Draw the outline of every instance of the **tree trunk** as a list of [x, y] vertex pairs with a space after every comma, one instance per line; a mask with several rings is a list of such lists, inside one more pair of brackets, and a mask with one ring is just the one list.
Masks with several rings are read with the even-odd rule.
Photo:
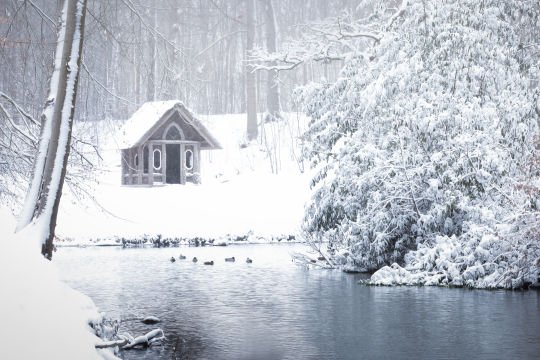
[[30, 224], [36, 227], [42, 245], [41, 252], [48, 259], [52, 259], [53, 241], [57, 216], [66, 170], [70, 147], [72, 125], [75, 108], [77, 87], [84, 35], [84, 27], [86, 8], [86, 0], [65, 0], [63, 4], [62, 17], [55, 56], [54, 69], [50, 82], [49, 95], [42, 116], [42, 125], [39, 143], [38, 153], [36, 157], [33, 176], [17, 229], [20, 230]]
[[[258, 133], [256, 107], [256, 81], [255, 74], [247, 63], [245, 64], [246, 80], [246, 94], [247, 116], [247, 132], [248, 140], [253, 140], [257, 139]], [[247, 0], [247, 43], [245, 60], [247, 60], [250, 53], [254, 48], [255, 29], [254, 18], [254, 0]]]
[[149, 58], [149, 64], [147, 88], [147, 101], [154, 101], [156, 97], [156, 84], [157, 80], [156, 67], [156, 38], [153, 32], [156, 28], [156, 1], [152, 1], [150, 10], [149, 8], [150, 22], [151, 30], [148, 30]]
[[[136, 111], [139, 106], [140, 106], [141, 102], [141, 71], [141, 63], [140, 54], [134, 46], [133, 48], [133, 65], [134, 75], [135, 93], [134, 95], [137, 108], [136, 108], [131, 111]], [[142, 38], [140, 24], [137, 26], [133, 26], [133, 30], [136, 35], [136, 39], [139, 40]]]
[[[265, 121], [274, 121], [281, 118], [280, 111], [279, 86], [278, 70], [271, 70], [267, 72], [267, 113]], [[266, 37], [266, 44], [268, 53], [275, 53], [277, 49], [276, 42], [276, 26], [274, 10], [271, 0], [265, 0], [264, 5]], [[273, 63], [269, 65], [274, 65]]]

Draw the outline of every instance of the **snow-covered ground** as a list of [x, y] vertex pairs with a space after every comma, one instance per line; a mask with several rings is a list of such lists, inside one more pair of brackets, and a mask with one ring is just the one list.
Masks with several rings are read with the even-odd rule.
[[[111, 239], [115, 237], [136, 238], [144, 235], [170, 237], [218, 237], [228, 234], [271, 236], [297, 233], [302, 216], [304, 203], [309, 195], [309, 175], [300, 171], [301, 165], [296, 161], [299, 149], [295, 140], [304, 125], [302, 119], [290, 114], [285, 122], [265, 125], [267, 135], [273, 134], [275, 142], [268, 137], [268, 146], [256, 143], [248, 144], [244, 141], [245, 114], [205, 117], [201, 119], [222, 144], [223, 150], [202, 153], [202, 185], [196, 185], [120, 186], [120, 158], [112, 124], [102, 124], [96, 127], [99, 131], [103, 171], [87, 176], [98, 180], [93, 192], [96, 203], [88, 198], [78, 199], [70, 191], [64, 191], [57, 223], [57, 235], [61, 238], [71, 238], [77, 243], [87, 242], [91, 239]], [[25, 230], [14, 235], [15, 220], [8, 208], [0, 207], [0, 237], [2, 244], [0, 257], [0, 286], [4, 294], [0, 311], [0, 316], [6, 325], [0, 331], [0, 345], [3, 359], [116, 359], [109, 350], [96, 350], [94, 345], [102, 341], [89, 324], [99, 324], [103, 319], [91, 299], [69, 287], [59, 280], [54, 264], [42, 258], [34, 235]]]
[[248, 144], [245, 140], [246, 114], [197, 116], [222, 145], [222, 150], [203, 151], [201, 158], [202, 184], [141, 186], [121, 186], [119, 144], [118, 133], [105, 126], [108, 131], [99, 130], [104, 171], [99, 175], [94, 195], [99, 206], [87, 199], [81, 203], [66, 191], [63, 195], [56, 233], [61, 239], [72, 239], [80, 243], [95, 239], [111, 239], [116, 237], [139, 238], [145, 235], [169, 237], [207, 237], [217, 238], [228, 235], [243, 235], [250, 233], [264, 237], [297, 234], [304, 210], [304, 204], [309, 196], [309, 174], [300, 172], [302, 165], [297, 160], [300, 151], [297, 138], [304, 127], [305, 119], [295, 114], [287, 114], [285, 122], [265, 124], [266, 142]]
[[15, 220], [7, 210], [0, 208], [0, 238], [2, 242], [2, 251], [0, 251], [0, 286], [2, 293], [0, 316], [4, 324], [0, 329], [1, 359], [21, 359], [96, 360], [104, 358], [117, 359], [107, 350], [97, 350], [93, 347], [102, 340], [95, 335], [89, 324], [101, 323], [102, 316], [90, 298], [72, 289], [59, 280], [55, 265], [41, 256], [38, 243], [32, 235], [23, 232], [13, 236]]

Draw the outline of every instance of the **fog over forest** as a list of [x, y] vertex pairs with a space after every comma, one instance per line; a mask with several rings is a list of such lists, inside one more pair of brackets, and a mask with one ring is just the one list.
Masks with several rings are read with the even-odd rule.
[[[162, 0], [135, 1], [129, 0], [99, 0], [88, 2], [83, 57], [79, 93], [81, 98], [76, 116], [79, 120], [125, 119], [145, 101], [179, 99], [196, 112], [202, 114], [235, 113], [246, 112], [246, 76], [249, 72], [248, 37], [252, 38], [252, 49], [280, 49], [282, 42], [298, 37], [310, 23], [322, 21], [341, 15], [356, 17], [358, 0], [309, 0], [300, 2], [296, 0], [253, 1], [253, 20], [248, 24], [247, 5], [251, 2], [240, 0], [188, 0], [184, 1]], [[52, 64], [59, 9], [58, 1], [41, 0], [23, 1], [2, 0], [0, 11], [1, 56], [0, 75], [3, 90], [35, 116], [39, 115], [47, 89], [47, 82]], [[335, 78], [341, 64], [314, 61], [300, 67], [294, 71], [282, 72], [279, 77], [281, 109], [287, 111], [295, 109], [288, 94], [297, 86], [315, 80]], [[265, 111], [269, 74], [259, 71], [255, 74], [257, 111]]]
[[0, 320], [0, 359], [108, 360], [185, 359], [261, 360], [296, 359], [538, 359], [540, 348], [540, 8], [539, 0], [0, 0]]

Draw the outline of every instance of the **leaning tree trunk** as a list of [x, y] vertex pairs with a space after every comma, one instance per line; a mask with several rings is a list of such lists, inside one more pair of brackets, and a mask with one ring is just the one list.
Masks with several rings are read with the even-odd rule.
[[41, 119], [41, 130], [37, 155], [35, 159], [34, 170], [32, 178], [17, 228], [18, 231], [30, 225], [35, 226], [40, 240], [42, 253], [47, 259], [52, 259], [53, 241], [60, 199], [68, 161], [79, 73], [84, 35], [84, 26], [87, 0], [63, 0], [62, 13], [54, 64], [54, 70], [50, 80], [49, 95]]
[[248, 64], [248, 57], [254, 48], [255, 29], [254, 18], [254, 0], [247, 0], [247, 29], [246, 38], [247, 42], [246, 51], [246, 63], [245, 67], [246, 75], [246, 88], [247, 122], [247, 132], [248, 140], [253, 140], [257, 138], [258, 134], [256, 106], [256, 75]]
[[[280, 111], [279, 86], [278, 70], [267, 70], [267, 113], [265, 121], [273, 121], [281, 118]], [[264, 0], [265, 25], [266, 35], [266, 45], [268, 53], [272, 54], [277, 51], [276, 38], [276, 24], [274, 10], [271, 0]], [[275, 65], [275, 63], [271, 63], [270, 65]]]

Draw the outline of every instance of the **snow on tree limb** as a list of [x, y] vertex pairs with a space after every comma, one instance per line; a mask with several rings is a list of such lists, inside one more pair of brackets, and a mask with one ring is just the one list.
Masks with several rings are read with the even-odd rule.
[[[259, 70], [269, 70], [282, 71], [291, 70], [307, 62], [324, 62], [344, 60], [351, 56], [366, 56], [366, 50], [379, 43], [385, 35], [386, 27], [378, 25], [366, 24], [365, 19], [359, 20], [352, 20], [340, 17], [323, 22], [300, 25], [300, 32], [304, 35], [299, 39], [293, 39], [285, 42], [280, 50], [275, 52], [259, 49], [252, 51], [249, 62], [254, 71]], [[398, 18], [405, 11], [403, 6], [390, 19]]]
[[35, 214], [36, 206], [41, 189], [44, 169], [50, 140], [52, 125], [52, 118], [57, 95], [57, 83], [59, 82], [60, 72], [62, 65], [62, 56], [65, 43], [65, 39], [67, 15], [67, 1], [64, 1], [61, 17], [57, 45], [55, 53], [54, 68], [50, 81], [50, 86], [49, 93], [41, 119], [42, 124], [38, 152], [36, 156], [35, 165], [30, 185], [19, 219], [16, 230], [19, 231], [31, 222]]
[[[312, 182], [314, 194], [305, 214], [304, 230], [307, 235], [328, 240], [328, 251], [338, 265], [381, 271], [371, 281], [377, 284], [414, 284], [517, 288], [534, 280], [539, 270], [540, 244], [537, 237], [524, 236], [536, 218], [529, 215], [538, 205], [538, 201], [529, 199], [516, 186], [528, 167], [529, 156], [534, 149], [532, 135], [539, 132], [540, 114], [537, 110], [538, 87], [530, 82], [536, 68], [533, 48], [524, 48], [521, 43], [530, 43], [537, 33], [540, 15], [537, 4], [531, 1], [483, 1], [466, 0], [458, 2], [408, 0], [388, 18], [379, 14], [373, 18], [382, 25], [380, 41], [370, 48], [371, 56], [355, 56], [360, 44], [350, 43], [333, 49], [344, 57], [344, 66], [338, 79], [333, 83], [310, 84], [297, 91], [297, 101], [311, 118], [310, 127], [305, 137], [308, 145], [304, 154], [318, 171]], [[320, 49], [326, 50], [322, 41], [318, 45]], [[340, 32], [334, 30], [336, 40]], [[533, 175], [538, 182], [538, 172]]]
[[42, 128], [32, 181], [30, 186], [17, 229], [19, 231], [31, 223], [34, 233], [39, 239], [42, 249], [42, 253], [48, 258], [52, 258], [54, 230], [56, 226], [56, 218], [68, 161], [75, 104], [84, 29], [84, 18], [86, 7], [86, 1], [65, 0], [63, 7], [59, 35], [56, 49], [54, 70], [51, 78], [49, 95], [42, 117]]

